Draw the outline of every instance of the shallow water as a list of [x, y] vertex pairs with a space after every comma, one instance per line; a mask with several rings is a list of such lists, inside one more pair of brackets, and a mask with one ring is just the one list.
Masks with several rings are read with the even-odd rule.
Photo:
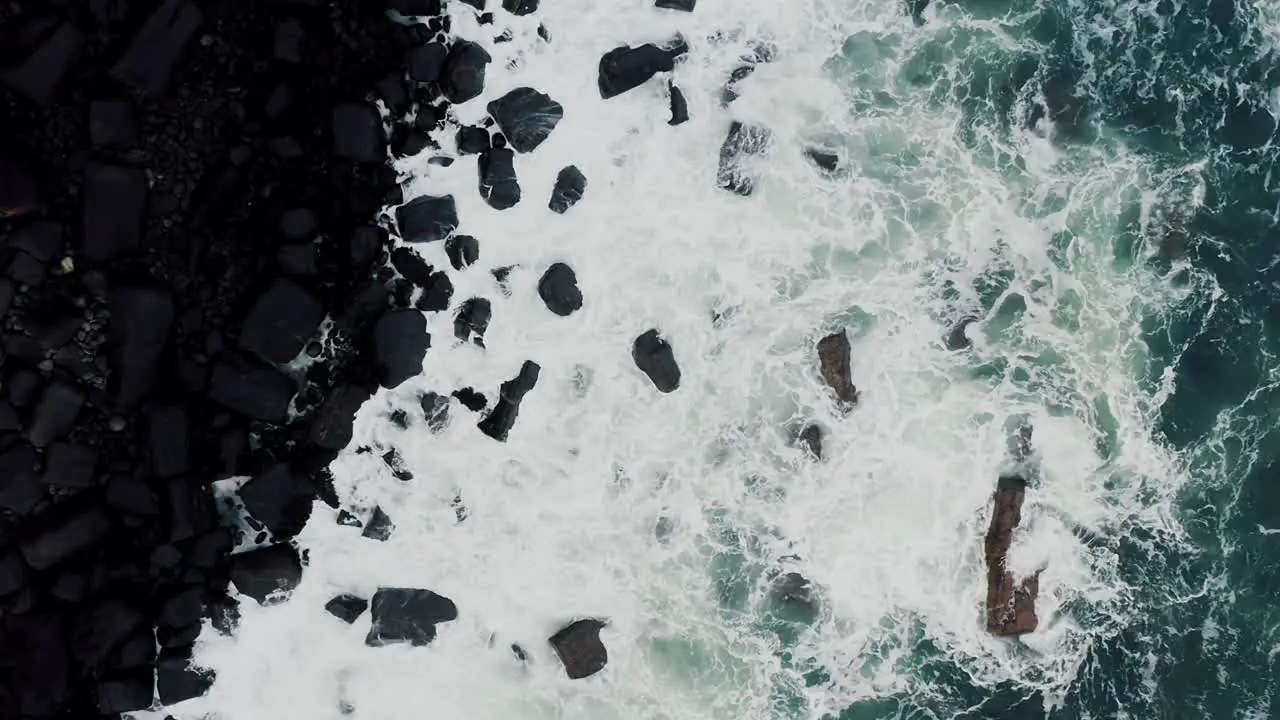
[[[494, 45], [486, 94], [455, 109], [464, 123], [481, 119], [486, 101], [526, 84], [562, 102], [566, 116], [544, 145], [515, 159], [526, 200], [510, 211], [492, 211], [477, 194], [474, 160], [443, 168], [410, 160], [416, 191], [456, 195], [464, 232], [481, 239], [480, 263], [454, 276], [456, 304], [478, 295], [494, 303], [485, 349], [452, 341], [452, 312], [428, 317], [434, 341], [421, 376], [373, 399], [359, 414], [356, 442], [333, 466], [344, 503], [387, 509], [397, 527], [389, 543], [366, 541], [321, 505], [299, 540], [311, 562], [291, 601], [264, 609], [248, 603], [235, 638], [204, 633], [196, 659], [219, 673], [211, 694], [176, 710], [225, 718], [350, 717], [731, 719], [1030, 718], [1258, 718], [1279, 716], [1280, 574], [1275, 563], [1280, 511], [1273, 470], [1277, 386], [1274, 149], [1276, 7], [1225, 3], [975, 2], [930, 6], [919, 28], [893, 3], [839, 0], [701, 0], [693, 14], [658, 11], [645, 1], [559, 0], [535, 15], [478, 27], [469, 7], [454, 2], [454, 30], [477, 41], [512, 26], [514, 41]], [[1016, 641], [991, 638], [981, 625], [985, 580], [981, 549], [994, 482], [1007, 458], [1007, 421], [1025, 414], [1035, 427], [1036, 475], [1010, 561], [1021, 574], [1041, 570], [1038, 631]], [[371, 593], [378, 585], [425, 586], [456, 600], [461, 615], [427, 648], [365, 648], [366, 616], [349, 628], [322, 610], [335, 592]], [[485, 437], [456, 402], [444, 433], [387, 422], [394, 407], [419, 416], [417, 394], [472, 386], [491, 394], [528, 359], [543, 369], [506, 444]], [[620, 43], [661, 42], [679, 31], [692, 48], [673, 76], [689, 100], [691, 122], [670, 128], [661, 81], [603, 102], [594, 85], [599, 55]], [[774, 140], [750, 199], [714, 187], [718, 149], [732, 118], [768, 125]], [[589, 680], [569, 681], [544, 639], [570, 619], [605, 617], [609, 667]], [[860, 407], [843, 417], [817, 377], [813, 344], [835, 328], [849, 332]], [[654, 326], [672, 343], [684, 377], [679, 391], [661, 396], [630, 361], [631, 340]], [[556, 260], [573, 266], [587, 301], [568, 319], [548, 313], [533, 289], [543, 269]], [[819, 611], [810, 617], [779, 606], [768, 591], [777, 572], [796, 570], [818, 585]], [[545, 207], [556, 172], [572, 162], [589, 178], [584, 200], [561, 217]], [[761, 42], [775, 48], [725, 109], [719, 101], [727, 75]], [[815, 464], [796, 449], [792, 434], [809, 421], [823, 426], [826, 459]], [[397, 446], [416, 478], [405, 484], [357, 445]], [[977, 317], [970, 351], [948, 352], [942, 341], [961, 317]], [[827, 178], [803, 154], [817, 144], [842, 154], [841, 170]], [[432, 265], [448, 265], [440, 245], [420, 249]], [[489, 270], [512, 265], [506, 296]]]

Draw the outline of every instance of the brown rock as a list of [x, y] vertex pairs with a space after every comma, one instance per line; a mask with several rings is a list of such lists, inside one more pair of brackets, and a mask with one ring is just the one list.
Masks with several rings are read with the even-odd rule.
[[847, 335], [842, 330], [821, 339], [817, 346], [821, 374], [825, 382], [834, 392], [838, 400], [844, 405], [855, 405], [858, 399], [858, 392], [851, 379], [851, 347]]
[[816, 460], [821, 460], [823, 456], [822, 437], [821, 429], [816, 425], [811, 424], [804, 427], [798, 437], [799, 444], [802, 448], [807, 450]]
[[1034, 631], [1038, 623], [1034, 604], [1038, 593], [1038, 573], [1019, 582], [1005, 568], [1005, 559], [1012, 543], [1013, 532], [1020, 521], [1021, 508], [1025, 497], [1026, 481], [1023, 477], [1011, 475], [999, 477], [991, 520], [985, 539], [984, 551], [988, 574], [988, 587], [986, 603], [986, 622], [988, 632], [1000, 636], [1012, 636]]

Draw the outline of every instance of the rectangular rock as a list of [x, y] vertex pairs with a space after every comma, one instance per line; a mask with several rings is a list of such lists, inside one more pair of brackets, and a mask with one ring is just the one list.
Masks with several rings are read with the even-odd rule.
[[0, 73], [0, 81], [12, 89], [40, 106], [47, 106], [52, 103], [65, 77], [80, 55], [84, 42], [84, 34], [74, 26], [64, 22], [22, 63]]
[[988, 632], [998, 636], [1012, 636], [1035, 631], [1038, 622], [1035, 610], [1035, 602], [1038, 591], [1038, 573], [1019, 582], [1004, 567], [1015, 529], [1020, 521], [1020, 512], [1025, 496], [1027, 480], [1018, 476], [1001, 476], [998, 480], [991, 520], [984, 542], [984, 551], [988, 572], [988, 588], [986, 602], [986, 624]]
[[256, 301], [243, 322], [240, 332], [239, 344], [245, 350], [270, 363], [281, 364], [292, 361], [312, 336], [324, 318], [324, 311], [320, 301], [296, 283], [287, 279], [277, 279]]
[[50, 567], [98, 544], [111, 529], [111, 522], [98, 504], [92, 503], [76, 509], [56, 508], [57, 515], [43, 520], [42, 525], [33, 535], [20, 542], [20, 550], [28, 565], [37, 570], [42, 570]]
[[212, 400], [252, 419], [278, 423], [286, 419], [290, 404], [296, 391], [293, 381], [272, 367], [239, 358], [225, 358], [214, 364], [208, 393]]
[[110, 70], [111, 76], [153, 98], [163, 93], [168, 86], [174, 68], [188, 42], [203, 20], [202, 12], [197, 5], [189, 0], [163, 0], [136, 34], [122, 57]]
[[127, 149], [137, 147], [139, 140], [138, 123], [134, 106], [129, 100], [104, 100], [90, 103], [89, 128], [91, 143], [96, 147]]
[[149, 393], [154, 383], [158, 361], [165, 347], [174, 317], [174, 305], [171, 295], [165, 290], [158, 287], [138, 286], [116, 286], [110, 292], [112, 312], [109, 329], [112, 371], [110, 385], [114, 401], [119, 405], [131, 407]]
[[417, 243], [445, 240], [458, 226], [458, 218], [454, 199], [451, 195], [439, 196], [426, 195], [414, 199], [396, 209], [396, 222], [401, 236], [406, 242]]
[[72, 443], [58, 442], [52, 444], [46, 451], [43, 480], [46, 484], [74, 488], [87, 488], [94, 484], [98, 453], [94, 448]]
[[91, 163], [86, 166], [84, 181], [83, 250], [85, 258], [94, 263], [104, 263], [136, 249], [140, 244], [143, 216], [147, 195], [147, 181], [145, 173], [141, 169], [100, 163]]
[[190, 431], [187, 413], [183, 408], [175, 406], [160, 406], [152, 409], [148, 414], [147, 425], [148, 454], [150, 470], [154, 476], [164, 478], [182, 475], [190, 470], [189, 444], [190, 438]]

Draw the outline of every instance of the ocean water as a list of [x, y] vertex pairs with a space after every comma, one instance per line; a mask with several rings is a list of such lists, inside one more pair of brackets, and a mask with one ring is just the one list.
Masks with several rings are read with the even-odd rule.
[[[419, 377], [372, 399], [359, 413], [356, 440], [333, 467], [344, 504], [386, 509], [397, 527], [388, 543], [366, 541], [321, 504], [298, 542], [310, 555], [303, 582], [287, 602], [261, 608], [249, 600], [236, 636], [203, 633], [196, 660], [219, 673], [210, 695], [169, 710], [180, 718], [801, 720], [1280, 717], [1280, 443], [1274, 433], [1280, 399], [1279, 200], [1274, 187], [1280, 3], [975, 0], [927, 6], [917, 26], [897, 3], [849, 0], [700, 0], [694, 14], [656, 10], [648, 0], [547, 0], [537, 15], [478, 26], [470, 7], [453, 2], [453, 29], [495, 55], [484, 96], [455, 109], [461, 122], [480, 121], [487, 100], [529, 84], [564, 104], [565, 117], [544, 145], [515, 159], [524, 202], [500, 213], [481, 201], [472, 157], [445, 168], [407, 160], [414, 193], [455, 194], [464, 232], [481, 240], [480, 263], [453, 276], [456, 303], [482, 296], [494, 303], [485, 349], [452, 340], [452, 311], [428, 317], [433, 343]], [[1012, 421], [1024, 416], [1034, 427], [1035, 474], [1010, 560], [1018, 573], [1040, 572], [1039, 631], [1012, 641], [984, 633], [982, 540]], [[339, 591], [370, 595], [379, 585], [428, 587], [455, 600], [461, 613], [428, 648], [363, 646], [368, 616], [347, 627], [322, 608]], [[472, 386], [490, 396], [529, 359], [543, 369], [506, 444], [485, 437], [455, 401], [447, 430], [433, 435], [421, 419], [402, 431], [387, 419], [398, 407], [419, 418], [418, 394]], [[692, 120], [671, 128], [661, 79], [605, 102], [594, 85], [599, 56], [616, 45], [666, 41], [678, 32], [691, 50], [671, 75], [687, 96]], [[714, 186], [719, 147], [733, 118], [769, 126], [773, 138], [750, 199]], [[587, 680], [569, 681], [545, 638], [580, 617], [604, 618], [609, 667]], [[815, 341], [835, 329], [849, 333], [860, 407], [840, 414], [816, 374]], [[679, 391], [662, 396], [631, 362], [631, 340], [652, 326], [670, 340], [684, 376]], [[575, 268], [586, 305], [567, 319], [549, 313], [534, 290], [543, 269], [560, 260]], [[556, 172], [572, 162], [589, 178], [584, 200], [562, 216], [545, 207]], [[798, 614], [770, 591], [778, 573], [797, 571], [816, 585], [816, 610]], [[771, 50], [726, 108], [720, 100], [728, 75], [760, 46]], [[807, 422], [822, 426], [826, 458], [816, 463], [797, 450], [793, 434]], [[949, 352], [942, 341], [961, 318], [974, 318], [971, 349]], [[841, 168], [827, 177], [804, 156], [810, 146], [839, 152]], [[394, 445], [415, 477], [402, 483], [377, 457]], [[440, 244], [419, 249], [433, 265], [448, 266]], [[515, 265], [503, 290], [490, 270]]]

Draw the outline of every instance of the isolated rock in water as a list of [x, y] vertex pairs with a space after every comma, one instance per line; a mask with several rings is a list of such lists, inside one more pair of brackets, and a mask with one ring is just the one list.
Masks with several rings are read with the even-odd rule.
[[439, 432], [447, 426], [448, 422], [449, 398], [433, 392], [427, 392], [420, 397], [420, 405], [425, 419], [432, 432]]
[[607, 651], [599, 636], [600, 631], [607, 625], [603, 622], [595, 619], [586, 619], [573, 622], [549, 638], [550, 643], [560, 658], [570, 679], [580, 679], [588, 677], [600, 671], [606, 666], [608, 659]]
[[805, 427], [798, 436], [799, 444], [805, 449], [817, 460], [821, 460], [823, 456], [822, 437], [821, 429], [816, 425], [811, 424]]
[[637, 367], [648, 376], [658, 390], [664, 393], [671, 393], [679, 387], [681, 372], [676, 362], [671, 346], [659, 336], [656, 329], [651, 329], [638, 336], [634, 342], [632, 355]]
[[517, 418], [520, 405], [524, 397], [536, 384], [540, 374], [540, 366], [532, 361], [524, 361], [518, 376], [501, 384], [499, 400], [490, 414], [478, 423], [479, 429], [485, 434], [499, 441], [505, 441]]
[[968, 329], [972, 324], [976, 322], [976, 318], [964, 318], [957, 323], [950, 331], [945, 341], [947, 349], [952, 351], [965, 349], [971, 347], [972, 343], [968, 335]]
[[515, 151], [524, 153], [533, 151], [545, 140], [563, 117], [563, 107], [547, 95], [529, 87], [519, 87], [488, 103], [487, 109]]
[[717, 184], [721, 187], [743, 196], [750, 196], [753, 192], [756, 179], [754, 168], [744, 166], [744, 162], [753, 157], [765, 155], [770, 143], [771, 133], [766, 127], [747, 125], [733, 120], [719, 154], [719, 165], [717, 175]]
[[688, 45], [678, 36], [669, 43], [670, 47], [665, 48], [649, 43], [636, 47], [621, 46], [609, 51], [602, 56], [598, 69], [598, 88], [602, 98], [609, 99], [640, 86], [659, 72], [668, 72], [673, 70], [676, 59], [688, 52]]
[[817, 350], [821, 374], [825, 382], [832, 390], [840, 403], [850, 405], [857, 403], [858, 393], [851, 380], [851, 347], [847, 336], [843, 330], [827, 336], [818, 342]]
[[513, 14], [519, 16], [527, 15], [537, 11], [539, 4], [539, 0], [502, 0], [502, 5], [504, 9]]
[[252, 478], [239, 489], [239, 494], [248, 512], [269, 529], [278, 541], [294, 535], [302, 530], [310, 516], [316, 495], [316, 488], [309, 478], [286, 463], [279, 463], [265, 472]]
[[457, 271], [474, 264], [478, 259], [479, 251], [479, 244], [476, 238], [466, 235], [454, 235], [446, 241], [445, 249], [451, 264]]
[[814, 148], [810, 148], [805, 151], [806, 156], [819, 168], [829, 173], [835, 172], [839, 163], [839, 156], [835, 153]]
[[549, 202], [549, 208], [556, 213], [562, 214], [575, 204], [582, 198], [586, 184], [586, 176], [575, 166], [571, 165], [564, 168], [558, 173]]
[[448, 54], [440, 81], [441, 90], [450, 102], [456, 104], [465, 102], [479, 96], [483, 90], [487, 66], [492, 60], [491, 55], [480, 46], [472, 42], [460, 39], [455, 42]]
[[521, 200], [521, 191], [514, 169], [514, 153], [511, 149], [495, 147], [480, 153], [478, 158], [479, 180], [479, 190], [483, 199], [494, 209], [504, 210], [515, 206]]
[[988, 632], [1000, 636], [1011, 636], [1035, 631], [1038, 623], [1035, 608], [1035, 601], [1038, 594], [1038, 572], [1020, 581], [1015, 580], [1013, 574], [1004, 568], [1015, 530], [1020, 521], [1021, 509], [1025, 496], [1026, 480], [1019, 476], [1001, 476], [998, 481], [994, 499], [991, 519], [984, 543], [984, 552], [987, 568], [986, 624]]
[[372, 626], [366, 638], [366, 646], [379, 647], [394, 643], [408, 643], [414, 646], [426, 646], [436, 637], [435, 624], [456, 620], [458, 616], [457, 608], [453, 601], [429, 590], [409, 588], [380, 588], [373, 596], [370, 609], [372, 621]]
[[787, 572], [777, 581], [775, 589], [779, 597], [783, 602], [809, 604], [813, 601], [811, 582], [798, 572]]
[[407, 242], [414, 243], [444, 240], [458, 227], [458, 218], [454, 200], [451, 195], [439, 196], [425, 195], [414, 199], [396, 209], [396, 222], [401, 237]]
[[695, 8], [696, 0], [655, 0], [655, 6], [659, 8], [676, 10], [688, 12], [692, 12]]
[[678, 86], [673, 83], [669, 83], [670, 106], [671, 116], [668, 122], [669, 125], [676, 126], [688, 121], [689, 117], [687, 101], [683, 93]]
[[281, 543], [233, 555], [231, 562], [230, 579], [239, 592], [264, 604], [269, 596], [278, 591], [289, 592], [301, 582], [302, 564], [296, 549], [288, 543]]
[[393, 388], [421, 372], [423, 359], [430, 346], [430, 336], [426, 330], [426, 320], [419, 311], [408, 309], [392, 309], [383, 314], [374, 326], [373, 335], [374, 352], [377, 359], [379, 382], [384, 388]]
[[387, 541], [394, 532], [395, 526], [391, 519], [380, 506], [376, 506], [371, 515], [362, 532], [362, 537], [382, 542]]
[[538, 293], [548, 308], [554, 313], [561, 316], [568, 316], [582, 307], [583, 297], [577, 285], [576, 274], [567, 264], [558, 262], [551, 265], [543, 275], [538, 284]]
[[483, 337], [492, 316], [492, 309], [490, 301], [484, 298], [470, 298], [461, 305], [455, 317], [455, 337], [465, 342], [474, 338], [476, 343], [483, 346]]
[[368, 600], [351, 594], [343, 594], [334, 597], [324, 605], [326, 611], [348, 624], [352, 624], [367, 608], [369, 604]]

